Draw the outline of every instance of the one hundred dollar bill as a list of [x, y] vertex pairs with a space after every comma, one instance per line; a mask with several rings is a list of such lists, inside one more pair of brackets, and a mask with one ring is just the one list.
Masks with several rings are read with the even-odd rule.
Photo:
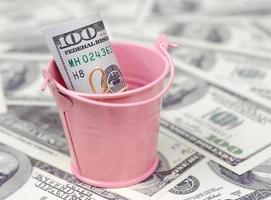
[[139, 32], [142, 28], [141, 26], [130, 28], [126, 25], [121, 28], [115, 29], [112, 26], [113, 32], [113, 36], [118, 35], [122, 38], [132, 38], [149, 42], [155, 39], [159, 34], [166, 33], [171, 41], [178, 43], [180, 43], [182, 48], [175, 49], [175, 51], [180, 51], [188, 47], [193, 47], [197, 49], [204, 48], [207, 50], [215, 50], [232, 51], [233, 54], [247, 53], [254, 54], [255, 57], [259, 54], [266, 54], [270, 53], [271, 47], [271, 33], [268, 24], [268, 20], [259, 19], [254, 21], [245, 19], [241, 20], [237, 18], [223, 19], [217, 20], [216, 18], [208, 17], [200, 19], [180, 18], [170, 18], [157, 24], [157, 19], [149, 20], [144, 27], [147, 31], [144, 35], [140, 34], [135, 35], [134, 32]]
[[190, 18], [203, 18], [207, 16], [215, 18], [215, 17], [219, 18], [223, 18], [225, 16], [231, 16], [231, 17], [236, 15], [245, 18], [249, 18], [250, 16], [261, 15], [265, 13], [270, 13], [271, 7], [268, 0], [265, 0], [260, 2], [256, 0], [238, 0], [233, 2], [212, 0], [208, 0], [203, 2], [200, 0], [194, 0], [190, 2], [182, 1], [177, 1], [170, 4], [165, 0], [158, 0], [153, 2], [152, 10], [150, 8], [149, 18], [156, 18], [160, 16], [164, 17], [164, 20], [166, 17], [175, 18], [173, 17], [180, 19], [185, 17]]
[[271, 149], [271, 139], [270, 135], [271, 121], [271, 112], [270, 108], [261, 105], [247, 99], [237, 94], [219, 87], [204, 80], [178, 69], [176, 75], [175, 81], [172, 88], [164, 98], [161, 125], [167, 129], [173, 132], [181, 138], [183, 142], [202, 154], [215, 161], [234, 172], [240, 174], [244, 173], [270, 157]]
[[184, 179], [186, 175], [190, 174], [192, 171], [196, 170], [205, 163], [206, 163], [207, 159], [201, 154], [196, 152], [190, 148], [184, 145], [178, 140], [176, 140], [175, 134], [169, 134], [162, 128], [160, 129], [158, 146], [159, 162], [158, 168], [156, 170], [149, 178], [138, 184], [128, 188], [134, 190], [130, 192], [131, 196], [129, 197], [133, 197], [133, 193], [137, 192], [141, 194], [142, 198], [148, 197], [154, 199], [156, 199], [164, 193], [174, 184], [180, 180]]
[[271, 173], [271, 159], [267, 160], [256, 167], [249, 171], [241, 175], [236, 174], [233, 172], [214, 162], [210, 161], [202, 167], [197, 171], [192, 172], [192, 174], [169, 190], [170, 191], [162, 196], [161, 200], [176, 200], [178, 199], [189, 200], [195, 199], [200, 200], [214, 199], [213, 200], [225, 199], [232, 200], [254, 200], [271, 199], [271, 181], [270, 177]]
[[192, 19], [186, 18], [182, 19], [176, 18], [169, 20], [167, 20], [162, 23], [157, 24], [156, 21], [157, 19], [149, 22], [147, 27], [149, 31], [147, 31], [144, 37], [149, 36], [147, 37], [155, 38], [158, 34], [165, 33], [173, 40], [178, 41], [182, 44], [187, 40], [194, 44], [203, 44], [217, 46], [223, 46], [224, 49], [241, 49], [244, 51], [248, 50], [252, 50], [260, 52], [270, 52], [271, 48], [271, 39], [270, 34], [266, 33], [269, 31], [259, 24], [253, 23], [246, 20], [242, 20], [238, 23], [232, 19], [233, 20], [217, 20], [213, 18], [209, 17], [209, 18], [190, 20]]
[[175, 57], [179, 67], [190, 72], [209, 80], [216, 84], [218, 84], [231, 90], [240, 93], [270, 107], [271, 101], [271, 56], [266, 54], [255, 54], [224, 50], [206, 46], [184, 45], [184, 47], [172, 52]]
[[50, 28], [44, 31], [44, 34], [51, 52], [53, 55], [56, 63], [68, 89], [80, 92], [93, 93], [112, 93], [126, 90], [126, 85], [120, 69], [120, 67], [116, 58], [103, 22], [101, 18], [98, 14], [94, 14], [87, 17], [81, 18], [58, 25], [56, 27]]
[[128, 198], [106, 190], [93, 187], [85, 184], [81, 182], [69, 173], [31, 156], [9, 145], [0, 143], [0, 172], [1, 176], [0, 183], [0, 199], [15, 200], [24, 198], [25, 199], [35, 199], [44, 200], [48, 199], [61, 200], [65, 199], [68, 200], [76, 199], [85, 200], [104, 200], [108, 199], [113, 200], [128, 200]]
[[[16, 1], [10, 2], [3, 0], [1, 3], [1, 9], [0, 7], [1, 15], [1, 23], [2, 29], [1, 27], [0, 33], [9, 33], [12, 38], [20, 37], [30, 32], [34, 29], [39, 29], [44, 26], [50, 24], [56, 23], [68, 19], [72, 16], [67, 9], [64, 9], [62, 5], [58, 4], [55, 0], [52, 4], [41, 0], [31, 0], [26, 4], [22, 4]], [[28, 14], [26, 16], [22, 17], [24, 11]], [[29, 38], [27, 43], [32, 43], [31, 38]], [[17, 46], [20, 46], [20, 43], [17, 43]], [[22, 22], [23, 19], [23, 24]]]
[[[40, 106], [12, 106], [14, 105], [8, 107], [8, 113], [0, 115], [0, 134], [1, 142], [3, 143], [19, 149], [28, 155], [52, 166], [60, 169], [68, 173], [71, 173], [70, 166], [70, 157], [66, 139], [63, 132], [56, 107]], [[134, 186], [125, 188], [110, 190], [113, 192], [130, 199], [156, 199], [170, 189], [193, 171], [197, 169], [207, 162], [206, 158], [201, 154], [182, 144], [176, 135], [165, 131], [165, 129], [161, 128], [158, 145], [159, 165], [156, 171], [146, 180]]]
[[0, 63], [1, 67], [0, 70], [0, 74], [2, 78], [2, 82], [4, 93], [6, 99], [6, 103], [9, 105], [13, 104], [18, 105], [55, 105], [53, 98], [49, 91], [41, 92], [40, 90], [40, 86], [43, 80], [41, 73], [42, 67], [46, 66], [47, 62], [47, 58], [45, 59], [35, 58], [25, 58], [25, 56], [21, 56], [18, 54], [8, 57], [4, 56], [0, 57]]

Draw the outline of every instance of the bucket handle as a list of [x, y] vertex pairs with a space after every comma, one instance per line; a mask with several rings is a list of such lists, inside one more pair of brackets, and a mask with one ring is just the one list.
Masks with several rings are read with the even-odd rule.
[[169, 70], [170, 76], [166, 85], [159, 93], [149, 99], [132, 103], [113, 103], [103, 102], [97, 101], [76, 95], [72, 93], [70, 94], [65, 94], [65, 90], [60, 92], [57, 88], [54, 83], [54, 79], [50, 78], [49, 73], [47, 73], [46, 69], [43, 70], [44, 80], [41, 86], [41, 90], [45, 90], [47, 84], [51, 85], [52, 86], [54, 91], [59, 91], [54, 93], [57, 96], [62, 96], [56, 98], [61, 98], [61, 99], [63, 103], [64, 98], [66, 99], [63, 110], [64, 109], [66, 111], [70, 108], [72, 107], [72, 100], [67, 96], [70, 96], [74, 98], [83, 102], [88, 103], [94, 104], [98, 106], [109, 107], [129, 107], [138, 106], [149, 103], [164, 95], [169, 89], [174, 79], [175, 73], [175, 69], [173, 61], [167, 50], [169, 46], [170, 47], [178, 47], [176, 46], [178, 45], [169, 43], [166, 35], [161, 35], [156, 43], [156, 46], [157, 50], [161, 52], [165, 57], [169, 63], [170, 67], [170, 72]]
[[66, 112], [67, 111], [71, 108], [73, 104], [71, 100], [68, 99], [65, 95], [61, 95], [58, 89], [57, 88], [55, 83], [53, 79], [46, 69], [42, 69], [42, 72], [44, 79], [41, 85], [41, 91], [45, 91], [47, 84], [50, 89], [54, 97], [58, 103], [58, 107], [62, 112]]

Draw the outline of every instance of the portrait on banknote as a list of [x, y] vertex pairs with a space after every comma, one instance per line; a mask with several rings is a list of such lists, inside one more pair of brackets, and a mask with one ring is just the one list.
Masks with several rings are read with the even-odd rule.
[[28, 180], [30, 176], [32, 171], [32, 167], [30, 161], [27, 156], [22, 153], [21, 152], [14, 149], [3, 144], [0, 144], [0, 198], [2, 199], [11, 194], [15, 192]]

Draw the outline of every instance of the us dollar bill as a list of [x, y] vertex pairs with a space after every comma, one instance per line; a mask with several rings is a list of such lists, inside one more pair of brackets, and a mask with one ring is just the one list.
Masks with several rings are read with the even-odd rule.
[[57, 111], [57, 107], [41, 106], [22, 106], [14, 105], [12, 106], [8, 106], [8, 112], [0, 115], [0, 127], [6, 129], [15, 134], [22, 136], [51, 149], [68, 156], [69, 152], [67, 144], [65, 137]]
[[29, 58], [24, 59], [24, 56], [14, 55], [9, 57], [5, 56], [0, 57], [0, 63], [1, 67], [0, 70], [0, 74], [2, 78], [2, 83], [4, 92], [6, 99], [7, 104], [11, 104], [38, 105], [55, 105], [52, 95], [48, 92], [40, 92], [40, 86], [43, 80], [41, 73], [41, 69], [47, 65], [47, 61], [46, 57], [42, 59], [36, 58], [37, 59]]
[[75, 16], [81, 16], [88, 15], [90, 11], [89, 10], [90, 7], [95, 8], [95, 10], [98, 10], [102, 12], [104, 20], [112, 22], [113, 21], [117, 21], [121, 20], [123, 22], [129, 21], [132, 22], [138, 17], [140, 11], [141, 11], [142, 7], [144, 7], [145, 3], [143, 3], [139, 0], [130, 1], [116, 0], [112, 0], [111, 4], [110, 5], [106, 2], [101, 1], [97, 0], [90, 1], [86, 0], [80, 0], [78, 1], [74, 0], [70, 0], [68, 4], [64, 4], [63, 6], [68, 10], [73, 13], [74, 13]]
[[[146, 23], [146, 27], [147, 31], [144, 37], [150, 37], [154, 38], [158, 35], [162, 33], [166, 33], [172, 40], [178, 41], [182, 43], [187, 40], [194, 44], [202, 44], [218, 46], [223, 46], [224, 49], [232, 49], [252, 50], [262, 52], [270, 52], [271, 48], [271, 40], [270, 33], [262, 26], [257, 24], [252, 21], [248, 20], [229, 19], [218, 20], [215, 18], [209, 17], [202, 19], [196, 19], [192, 20], [188, 18], [181, 19], [177, 18], [167, 20], [163, 23], [156, 24], [156, 20], [151, 20]], [[138, 27], [139, 30], [143, 27]], [[238, 24], [236, 21], [238, 20]]]
[[[1, 33], [0, 34], [0, 41], [1, 45], [0, 50], [2, 53], [1, 58], [3, 54], [14, 55], [15, 60], [20, 54], [26, 55], [24, 56], [26, 57], [35, 58], [37, 55], [37, 57], [42, 56], [47, 56], [47, 61], [49, 61], [50, 57], [48, 48], [44, 42], [44, 40], [39, 30], [33, 29], [29, 32], [27, 28], [18, 27], [17, 29], [13, 30], [11, 35], [9, 31]], [[32, 55], [31, 57], [29, 56]]]
[[209, 199], [218, 200], [224, 199], [231, 200], [254, 200], [271, 199], [271, 181], [270, 177], [271, 171], [271, 158], [256, 167], [245, 173], [241, 175], [236, 174], [220, 165], [212, 161], [210, 161], [198, 170], [193, 172], [192, 174], [169, 190], [169, 192], [160, 199], [172, 200], [176, 199], [190, 200], [194, 199], [201, 200], [205, 200]]
[[[43, 162], [47, 163], [68, 173], [71, 173], [70, 168], [70, 163], [71, 161], [67, 144], [61, 125], [56, 108], [57, 107], [39, 106], [8, 106], [8, 113], [0, 115], [0, 134], [1, 142], [19, 149], [25, 153]], [[191, 173], [191, 171], [196, 170], [206, 162], [206, 158], [201, 154], [194, 151], [190, 148], [182, 144], [174, 134], [170, 134], [162, 128], [159, 137], [158, 152], [160, 160], [157, 170], [146, 180], [134, 186], [120, 189], [110, 190], [115, 193], [132, 199], [155, 199], [166, 192], [177, 183]]]
[[271, 149], [271, 139], [269, 133], [271, 125], [271, 112], [270, 108], [266, 107], [230, 91], [217, 86], [198, 77], [178, 69], [176, 73], [175, 83], [174, 81], [172, 88], [163, 100], [163, 108], [161, 125], [167, 129], [173, 132], [181, 138], [183, 142], [204, 155], [238, 174], [244, 173], [270, 157]]
[[165, 0], [158, 0], [153, 2], [153, 6], [149, 17], [165, 16], [164, 17], [186, 17], [194, 18], [192, 17], [199, 18], [209, 16], [220, 18], [224, 16], [240, 16], [247, 17], [252, 16], [254, 17], [260, 15], [269, 15], [271, 8], [268, 0], [265, 0], [260, 2], [256, 0], [238, 0], [233, 2], [212, 0], [203, 1], [199, 0], [195, 0], [191, 1], [181, 0], [175, 1], [170, 4]]
[[[270, 20], [262, 20], [262, 18], [256, 19], [255, 20], [241, 19], [235, 17], [223, 19], [219, 19], [211, 17], [199, 18], [193, 19], [189, 18], [170, 18], [166, 20], [161, 17], [161, 23], [157, 23], [157, 18], [145, 22], [142, 26], [137, 26], [130, 28], [124, 24], [119, 27], [123, 28], [113, 29], [113, 36], [119, 36], [120, 39], [133, 38], [140, 41], [145, 41], [148, 43], [155, 40], [158, 35], [166, 33], [171, 41], [180, 44], [180, 48], [176, 49], [177, 50], [187, 47], [204, 48], [216, 50], [229, 51], [235, 54], [245, 54], [257, 56], [258, 55], [268, 57], [270, 57], [271, 43], [271, 33], [268, 27]], [[140, 32], [144, 26], [147, 33], [134, 35], [133, 32]]]
[[130, 187], [130, 189], [134, 190], [139, 193], [143, 194], [154, 199], [160, 196], [175, 182], [184, 178], [186, 174], [189, 174], [193, 171], [199, 168], [206, 160], [202, 154], [196, 152], [190, 148], [184, 145], [180, 142], [172, 135], [165, 132], [161, 127], [159, 135], [158, 151], [159, 157], [159, 164], [156, 170], [149, 178], [138, 184]]
[[241, 93], [246, 96], [254, 99], [265, 105], [270, 106], [271, 98], [270, 75], [270, 68], [271, 58], [269, 54], [258, 54], [244, 53], [240, 51], [231, 51], [204, 46], [197, 47], [193, 45], [182, 46], [184, 47], [173, 52], [179, 67], [197, 75], [203, 77], [214, 83], [225, 87], [233, 91]]
[[128, 198], [106, 190], [93, 187], [85, 184], [79, 181], [69, 173], [51, 165], [36, 158], [34, 158], [11, 146], [0, 143], [0, 199], [10, 199], [14, 200], [23, 198], [28, 199], [36, 199], [43, 200], [50, 199], [61, 200], [59, 199], [71, 200], [75, 199], [82, 200], [103, 200], [107, 199], [122, 200], [128, 200]]
[[[2, 0], [1, 3], [0, 13], [1, 21], [1, 28], [0, 32], [7, 32], [18, 35], [27, 31], [32, 32], [29, 30], [40, 28], [49, 24], [55, 23], [63, 20], [68, 19], [73, 16], [67, 9], [63, 8], [63, 6], [59, 4], [57, 0], [53, 0], [51, 3], [45, 2], [41, 0], [29, 0], [27, 4], [23, 3], [19, 1], [13, 1], [11, 2], [7, 0]], [[20, 28], [22, 30], [16, 33], [17, 32], [13, 31]], [[17, 9], [20, 8], [20, 10]]]
[[99, 14], [95, 13], [95, 14], [60, 24], [54, 27], [44, 30], [44, 34], [50, 50], [53, 55], [58, 68], [68, 89], [79, 92], [94, 93], [109, 93], [120, 92], [126, 90], [126, 85], [113, 49], [111, 44], [103, 22]]
[[70, 159], [69, 152], [66, 140], [62, 129], [60, 120], [57, 111], [57, 107], [39, 106], [13, 105], [8, 107], [8, 112], [0, 115], [0, 125], [1, 135], [0, 137], [2, 142], [8, 145], [14, 145], [15, 148], [18, 148], [27, 154], [40, 160], [44, 162], [60, 168], [65, 171], [70, 172]]

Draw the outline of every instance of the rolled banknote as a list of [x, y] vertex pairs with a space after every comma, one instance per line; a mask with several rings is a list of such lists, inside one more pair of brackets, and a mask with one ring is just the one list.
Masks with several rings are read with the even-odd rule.
[[120, 70], [118, 62], [115, 56], [103, 22], [99, 14], [96, 14], [63, 23], [51, 28], [49, 28], [43, 31], [50, 50], [54, 57], [56, 63], [68, 89], [80, 92], [91, 93], [111, 93], [123, 91], [127, 89], [124, 79]]

